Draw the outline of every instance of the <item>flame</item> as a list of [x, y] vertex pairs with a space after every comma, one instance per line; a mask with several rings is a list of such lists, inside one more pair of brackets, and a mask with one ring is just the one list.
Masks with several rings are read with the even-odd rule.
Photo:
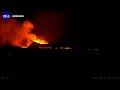
[[48, 44], [47, 40], [46, 42], [42, 37], [39, 36], [38, 38], [35, 34], [31, 34], [30, 33], [29, 38], [31, 42], [27, 42], [26, 45], [27, 46], [21, 46], [21, 48], [26, 48], [30, 46], [33, 42], [35, 42], [39, 44]]
[[[38, 39], [34, 39], [33, 42], [35, 42], [39, 44], [48, 44], [48, 42], [44, 40]], [[28, 44], [25, 46], [21, 46], [21, 48], [27, 48], [32, 44]]]
[[31, 35], [31, 40], [34, 42], [41, 44], [48, 44], [48, 42], [46, 41], [41, 37], [40, 36], [38, 37], [34, 34]]
[[[35, 34], [30, 33], [29, 38], [31, 42], [28, 42], [26, 43], [26, 46], [22, 46], [22, 48], [26, 48], [29, 47], [34, 42], [38, 43], [38, 44], [48, 44], [49, 43], [42, 38], [42, 37], [39, 36], [38, 38]], [[32, 43], [31, 42], [32, 42]]]
[[46, 42], [45, 39], [43, 37], [37, 36], [38, 35], [32, 33], [32, 30], [34, 30], [34, 26], [31, 22], [27, 20], [22, 23], [17, 21], [18, 20], [12, 19], [5, 21], [3, 21], [0, 17], [0, 46], [7, 45], [18, 46], [22, 48], [26, 48], [28, 47], [34, 42], [41, 44], [48, 44], [47, 40]]
[[[34, 42], [41, 44], [48, 44], [48, 42], [43, 39], [43, 38], [39, 36], [37, 38], [36, 34], [31, 33], [31, 32], [32, 31], [28, 30], [27, 34], [26, 32], [28, 39], [26, 40], [30, 40], [26, 42], [26, 44], [21, 46], [21, 48], [27, 48], [28, 47]], [[23, 29], [25, 29], [27, 31], [26, 29], [31, 29], [35, 28], [34, 27], [32, 23], [28, 21], [27, 21], [23, 23]]]
[[49, 43], [44, 40], [39, 40], [41, 39], [37, 40], [34, 40], [34, 42], [41, 44], [47, 44]]

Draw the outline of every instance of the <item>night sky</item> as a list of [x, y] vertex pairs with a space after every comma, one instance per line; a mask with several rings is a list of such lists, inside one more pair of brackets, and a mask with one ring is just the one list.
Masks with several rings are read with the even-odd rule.
[[[45, 23], [50, 23], [56, 24], [56, 22], [54, 22], [55, 18], [57, 21], [58, 19], [57, 24], [58, 22], [63, 23], [61, 27], [61, 32], [67, 32], [63, 34], [62, 33], [60, 39], [52, 40], [54, 37], [47, 39], [52, 42], [56, 41], [60, 41], [65, 42], [78, 44], [84, 47], [103, 47], [105, 40], [105, 31], [109, 25], [108, 21], [109, 16], [108, 15], [109, 10], [104, 2], [104, 4], [100, 4], [97, 1], [95, 5], [93, 2], [71, 2], [73, 1], [66, 2], [59, 0], [46, 1], [44, 0], [45, 1], [35, 2], [30, 1], [27, 3], [23, 3], [22, 1], [12, 2], [1, 3], [0, 5], [2, 6], [2, 10], [10, 10], [15, 14], [24, 14], [25, 16], [25, 18], [16, 18], [20, 21], [29, 20], [35, 23], [37, 22], [34, 20], [38, 20], [40, 19], [40, 22], [37, 23], [42, 23], [41, 26], [40, 28], [40, 25], [38, 24], [36, 30], [39, 26], [39, 28], [39, 29], [46, 26], [47, 30], [46, 28], [46, 31], [42, 33], [46, 33], [48, 29], [47, 27], [51, 25], [48, 24], [46, 24], [44, 25], [43, 23], [39, 17], [38, 19], [39, 14]], [[51, 27], [51, 29], [54, 31], [50, 31], [48, 32], [53, 32], [54, 32], [55, 27]], [[59, 13], [51, 14], [46, 12], [57, 12]], [[60, 28], [60, 24], [58, 27], [56, 29]], [[50, 37], [53, 35], [50, 33]], [[53, 22], [52, 21], [51, 18], [53, 18]], [[45, 21], [45, 19], [46, 19], [48, 20]], [[63, 13], [60, 13], [61, 12]], [[61, 19], [61, 22], [60, 21]]]
[[[100, 75], [97, 71], [102, 72], [102, 74], [104, 74], [103, 70], [106, 72], [106, 71], [111, 71], [111, 72], [117, 70], [118, 69], [119, 72], [118, 65], [119, 63], [117, 63], [119, 59], [118, 59], [116, 52], [119, 49], [116, 47], [117, 44], [116, 43], [113, 43], [113, 40], [115, 42], [115, 39], [118, 42], [116, 37], [117, 35], [114, 37], [114, 32], [113, 31], [118, 30], [115, 25], [117, 25], [116, 22], [114, 20], [116, 16], [115, 16], [115, 9], [113, 8], [114, 6], [108, 2], [100, 2], [100, 1], [81, 1], [79, 0], [67, 1], [66, 2], [64, 0], [49, 0], [48, 2], [47, 0], [41, 0], [39, 2], [28, 1], [24, 2], [20, 0], [16, 0], [15, 2], [9, 1], [9, 2], [0, 2], [0, 11], [11, 11], [12, 12], [12, 14], [22, 14], [26, 16], [24, 18], [16, 18], [17, 21], [24, 22], [25, 20], [28, 20], [31, 21], [34, 25], [34, 31], [32, 32], [39, 36], [39, 35], [45, 38], [49, 43], [57, 43], [57, 42], [60, 42], [60, 43], [70, 43], [70, 44], [73, 44], [78, 47], [77, 48], [75, 48], [75, 51], [73, 50], [74, 55], [65, 60], [66, 60], [66, 62], [64, 61], [64, 57], [62, 57], [60, 56], [61, 58], [58, 57], [58, 56], [53, 61], [50, 60], [50, 61], [46, 59], [46, 61], [43, 60], [45, 63], [49, 63], [50, 64], [50, 67], [48, 65], [47, 68], [42, 71], [48, 70], [49, 71], [53, 70], [58, 71], [61, 70], [62, 73], [64, 73], [64, 72], [68, 73], [69, 72], [69, 74], [66, 74], [66, 77], [65, 78], [68, 77], [68, 81], [71, 80], [72, 75], [71, 77], [68, 77], [70, 75], [74, 74], [75, 79], [78, 80], [78, 78], [83, 78], [83, 76], [86, 78], [86, 75], [89, 77], [89, 75], [91, 75], [92, 76], [92, 74], [90, 74], [91, 71], [96, 72], [99, 77]], [[56, 69], [56, 68], [55, 69], [50, 68], [52, 65], [50, 64], [50, 62], [53, 63], [54, 62], [57, 67], [56, 61], [58, 61], [59, 64], [61, 62], [61, 63], [65, 62], [66, 63], [67, 62], [71, 63], [70, 66], [67, 64], [64, 67], [60, 64], [60, 66]], [[37, 57], [40, 59], [41, 59], [41, 57], [39, 57], [40, 54], [36, 52], [35, 54], [34, 52], [29, 52], [29, 50], [25, 52], [23, 51], [23, 56], [26, 54], [26, 52], [29, 52], [30, 54], [33, 55], [33, 59], [34, 59], [34, 54], [35, 56], [38, 55]], [[21, 60], [23, 60], [23, 58], [20, 55], [21, 55], [18, 49], [18, 53], [15, 53], [15, 56], [20, 56]], [[98, 56], [96, 56], [94, 57], [94, 51], [96, 52], [98, 51], [99, 52], [100, 51], [101, 54], [97, 54]], [[16, 58], [14, 56], [12, 57], [8, 53], [7, 55], [15, 60]], [[27, 54], [28, 55], [25, 59], [26, 59], [25, 61], [28, 59], [27, 57], [29, 57], [32, 60], [32, 58], [31, 57], [29, 57], [31, 55]], [[45, 78], [48, 77], [49, 74], [49, 72], [47, 74], [45, 73], [47, 76]], [[3, 54], [2, 56], [4, 57], [4, 53], [2, 51], [1, 54]], [[50, 52], [54, 56], [55, 53]], [[72, 60], [70, 62], [68, 61], [67, 60]], [[48, 70], [49, 67], [51, 70]], [[90, 49], [90, 48], [94, 48], [94, 49]], [[81, 54], [81, 52], [83, 50], [82, 54]], [[89, 56], [89, 55], [93, 55], [93, 56]], [[34, 64], [39, 66], [38, 64]], [[83, 73], [85, 73], [85, 75], [83, 75]], [[116, 50], [113, 49], [116, 48]], [[21, 63], [19, 64], [21, 66]], [[43, 73], [43, 76], [44, 76], [44, 73]], [[114, 44], [113, 46], [112, 44]], [[79, 49], [81, 49], [80, 51]], [[94, 49], [96, 49], [95, 51]], [[86, 53], [88, 53], [87, 55]], [[61, 61], [62, 59], [63, 61]], [[74, 63], [73, 61], [75, 61]], [[73, 65], [72, 67], [71, 65]], [[44, 68], [45, 66], [43, 66]], [[113, 68], [115, 66], [115, 68]], [[35, 69], [37, 68], [35, 67]], [[58, 68], [60, 68], [59, 70]], [[62, 70], [61, 68], [63, 68]], [[63, 70], [64, 72], [62, 72]], [[88, 71], [90, 72], [88, 73]], [[108, 76], [109, 74], [107, 74]], [[53, 77], [55, 76], [53, 75]], [[77, 77], [76, 75], [78, 75]], [[79, 80], [80, 82], [81, 80]], [[68, 72], [65, 71], [68, 71]], [[44, 57], [44, 55], [43, 56]], [[45, 56], [47, 58], [47, 57]], [[60, 62], [59, 61], [60, 60]], [[30, 71], [31, 72], [31, 70]], [[94, 76], [95, 74], [93, 76]]]

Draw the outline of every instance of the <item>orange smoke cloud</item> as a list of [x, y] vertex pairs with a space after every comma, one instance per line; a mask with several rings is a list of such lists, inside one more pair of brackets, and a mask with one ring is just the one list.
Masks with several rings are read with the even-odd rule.
[[25, 21], [22, 23], [14, 19], [6, 20], [2, 20], [0, 17], [0, 46], [7, 45], [18, 46], [22, 48], [26, 48], [32, 44], [34, 42], [41, 44], [47, 44], [49, 43], [45, 41], [42, 37], [38, 37], [34, 34], [32, 32], [33, 28], [34, 30], [34, 25], [29, 21]]

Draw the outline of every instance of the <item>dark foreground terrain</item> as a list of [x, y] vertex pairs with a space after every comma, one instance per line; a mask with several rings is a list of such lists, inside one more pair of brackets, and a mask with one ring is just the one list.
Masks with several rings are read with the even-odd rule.
[[1, 80], [15, 80], [19, 81], [23, 80], [27, 81], [31, 80], [40, 81], [49, 81], [54, 80], [59, 81], [67, 81], [76, 80], [78, 81], [82, 79], [83, 80], [91, 80], [91, 77], [94, 76], [95, 72], [102, 70], [105, 65], [102, 60], [104, 55], [103, 50], [104, 49], [95, 49], [91, 48], [91, 49], [75, 47], [76, 48], [72, 47], [72, 49], [67, 49], [69, 50], [63, 49], [56, 49], [58, 50], [52, 49], [48, 49], [30, 48], [25, 48], [21, 49], [20, 47], [11, 47], [5, 46], [1, 48], [0, 49], [0, 63], [1, 69], [2, 69], [0, 73], [1, 75]]

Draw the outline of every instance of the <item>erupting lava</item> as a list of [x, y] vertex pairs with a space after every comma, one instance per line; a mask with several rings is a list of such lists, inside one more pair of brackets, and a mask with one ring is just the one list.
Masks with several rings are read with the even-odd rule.
[[[35, 42], [41, 44], [48, 44], [48, 42], [41, 38], [37, 37], [36, 36], [35, 34], [31, 34], [31, 38], [30, 38], [32, 42]], [[21, 46], [21, 48], [25, 48], [29, 47], [32, 43], [27, 43], [25, 47], [25, 45], [23, 46]]]
[[39, 36], [38, 38], [35, 34], [31, 34], [31, 37], [30, 37], [33, 43], [34, 42], [41, 44], [48, 44], [47, 40], [46, 42], [42, 37]]
[[41, 39], [37, 40], [34, 40], [34, 42], [41, 44], [47, 44], [49, 43], [44, 40], [39, 40]]
[[[28, 31], [34, 28], [32, 23], [28, 22], [30, 21], [25, 21], [23, 24], [23, 29], [24, 29], [29, 32], [25, 33], [28, 35], [25, 35], [29, 38], [27, 39], [31, 42], [26, 42], [26, 44], [22, 45], [21, 48], [27, 48], [28, 47], [34, 42], [41, 44], [48, 44], [48, 42], [43, 39], [43, 38], [39, 36], [38, 38], [35, 34], [31, 33], [31, 31]], [[26, 30], [27, 29], [29, 30]]]
[[6, 21], [1, 19], [0, 17], [0, 46], [9, 45], [22, 47], [20, 48], [26, 48], [28, 47], [34, 42], [41, 44], [47, 44], [49, 43], [45, 41], [43, 37], [37, 36], [37, 35], [32, 33], [32, 30], [34, 30], [34, 25], [29, 21], [25, 21], [22, 23], [14, 19], [6, 20]]

